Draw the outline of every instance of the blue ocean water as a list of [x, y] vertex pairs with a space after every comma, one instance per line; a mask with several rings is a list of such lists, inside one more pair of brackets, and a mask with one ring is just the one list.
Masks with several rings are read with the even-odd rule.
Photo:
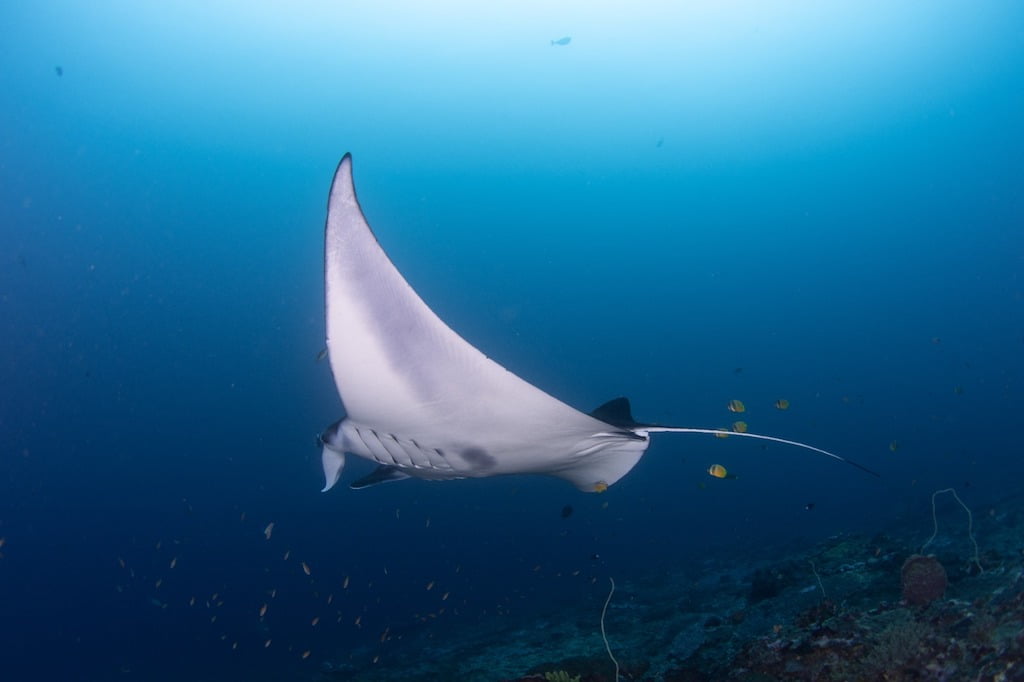
[[[312, 679], [324, 663], [375, 650], [383, 666], [398, 634], [431, 628], [446, 634], [604, 595], [607, 580], [659, 574], [718, 556], [771, 555], [780, 546], [917, 519], [928, 533], [932, 490], [953, 486], [972, 507], [1020, 493], [1024, 352], [1024, 9], [1012, 2], [664, 3], [300, 3], [102, 2], [4, 3], [0, 54], [0, 657], [3, 679]], [[738, 418], [725, 405], [742, 399], [751, 431], [800, 440], [843, 454], [881, 473], [879, 480], [809, 452], [741, 440], [663, 434], [629, 475], [603, 495], [584, 495], [562, 481], [536, 477], [402, 484], [323, 493], [316, 436], [341, 410], [327, 363], [315, 361], [323, 345], [322, 231], [331, 173], [344, 152], [352, 152], [361, 203], [383, 247], [423, 298], [461, 335], [512, 371], [582, 410], [626, 394], [638, 420], [725, 428]], [[718, 481], [705, 472], [717, 462], [738, 478]], [[352, 463], [346, 483], [369, 469]]]

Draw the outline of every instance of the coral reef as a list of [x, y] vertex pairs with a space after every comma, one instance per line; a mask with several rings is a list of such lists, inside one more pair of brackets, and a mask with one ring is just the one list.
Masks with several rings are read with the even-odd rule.
[[544, 680], [547, 682], [580, 682], [580, 676], [578, 675], [570, 677], [568, 673], [564, 671], [556, 671], [552, 672], [544, 673]]
[[[1011, 499], [989, 509], [971, 526], [985, 552], [966, 557], [963, 544], [934, 534], [927, 543], [936, 556], [922, 556], [913, 549], [920, 546], [920, 524], [894, 525], [876, 536], [836, 536], [814, 546], [777, 551], [774, 560], [753, 562], [747, 557], [701, 561], [699, 569], [681, 568], [678, 575], [643, 577], [623, 581], [615, 595], [596, 594], [575, 613], [524, 614], [518, 622], [468, 629], [442, 641], [409, 638], [388, 656], [387, 665], [324, 668], [319, 681], [461, 680], [545, 682], [553, 671], [580, 682], [664, 682], [801, 680], [979, 680], [1024, 680], [1024, 527], [1024, 499]], [[610, 649], [616, 653], [618, 670], [609, 659]]]

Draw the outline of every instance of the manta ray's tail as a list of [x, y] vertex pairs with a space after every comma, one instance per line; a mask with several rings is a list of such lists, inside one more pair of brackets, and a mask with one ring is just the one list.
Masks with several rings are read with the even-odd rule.
[[776, 442], [813, 451], [848, 464], [876, 477], [881, 477], [878, 473], [858, 463], [828, 451], [804, 443], [771, 436], [719, 429], [667, 426], [637, 422], [632, 415], [629, 400], [624, 397], [618, 397], [603, 404], [591, 412], [590, 415], [609, 424], [632, 431], [686, 433], [695, 433], [746, 437]]
[[775, 442], [810, 450], [819, 453], [857, 468], [879, 478], [880, 474], [856, 462], [831, 452], [803, 443], [777, 437], [743, 432], [735, 432], [723, 429], [715, 429], [645, 425], [641, 427], [648, 432], [695, 433], [746, 437]]

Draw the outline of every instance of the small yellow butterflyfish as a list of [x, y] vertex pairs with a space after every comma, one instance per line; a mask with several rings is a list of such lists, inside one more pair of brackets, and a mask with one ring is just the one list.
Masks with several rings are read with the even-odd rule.
[[728, 410], [735, 413], [740, 413], [745, 412], [745, 406], [742, 401], [737, 399], [733, 399], [728, 402], [727, 407]]
[[719, 464], [713, 464], [707, 470], [709, 475], [721, 479], [732, 479], [736, 478], [734, 475], [730, 474], [726, 468]]
[[774, 404], [775, 407], [780, 410], [788, 410], [790, 406], [790, 402], [786, 399], [781, 398], [776, 400]]
[[732, 430], [737, 433], [746, 433], [748, 429], [748, 424], [744, 421], [735, 421], [732, 426]]

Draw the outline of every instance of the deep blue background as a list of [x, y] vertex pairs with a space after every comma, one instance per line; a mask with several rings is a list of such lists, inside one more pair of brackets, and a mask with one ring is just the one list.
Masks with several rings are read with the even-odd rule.
[[[0, 52], [0, 575], [0, 652], [5, 679], [216, 678], [300, 677], [430, 613], [433, 629], [528, 615], [557, 602], [575, 610], [604, 592], [607, 575], [623, 581], [743, 552], [770, 557], [778, 545], [917, 519], [930, 532], [929, 495], [952, 485], [974, 506], [1020, 491], [1024, 323], [1022, 274], [1024, 207], [1024, 10], [1016, 3], [652, 3], [640, 10], [606, 5], [375, 3], [359, 8], [309, 2], [285, 12], [249, 3], [4, 3]], [[455, 330], [508, 368], [582, 410], [628, 394], [638, 419], [704, 427], [729, 425], [728, 400], [744, 400], [751, 431], [811, 442], [880, 470], [880, 481], [806, 451], [700, 436], [660, 436], [634, 471], [604, 495], [583, 495], [561, 481], [533, 478], [405, 484], [323, 494], [315, 434], [340, 415], [328, 365], [314, 361], [323, 344], [322, 227], [331, 173], [343, 152], [353, 151], [359, 199], [382, 244], [418, 292]], [[718, 482], [705, 473], [710, 463], [723, 463], [740, 478]]]

